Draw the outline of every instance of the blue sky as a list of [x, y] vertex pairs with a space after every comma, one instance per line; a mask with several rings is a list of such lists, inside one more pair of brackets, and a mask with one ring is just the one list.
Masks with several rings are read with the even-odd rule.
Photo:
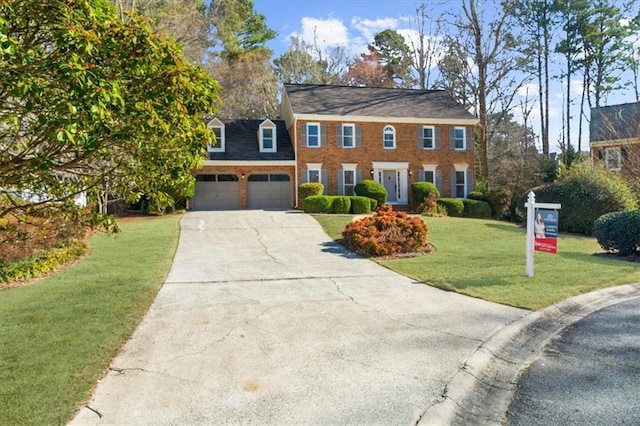
[[[268, 26], [278, 32], [278, 37], [270, 42], [269, 46], [277, 57], [288, 49], [291, 35], [297, 35], [307, 42], [312, 44], [315, 32], [318, 44], [324, 48], [343, 46], [353, 55], [365, 52], [367, 44], [371, 44], [376, 33], [388, 28], [396, 30], [408, 39], [415, 35], [411, 18], [415, 16], [416, 7], [421, 3], [426, 3], [430, 14], [434, 19], [446, 12], [457, 14], [461, 9], [461, 0], [428, 0], [422, 1], [406, 0], [254, 0], [255, 11], [266, 15]], [[552, 83], [550, 104], [550, 135], [551, 151], [559, 151], [558, 142], [562, 130], [563, 96], [566, 91], [557, 83]], [[608, 98], [608, 105], [636, 101], [632, 90], [617, 93]], [[529, 105], [536, 100], [537, 86], [532, 83], [521, 90], [521, 96], [516, 99], [521, 103], [529, 92]], [[572, 142], [576, 144], [579, 111], [575, 108], [572, 123]], [[588, 150], [588, 125], [584, 124], [583, 130], [582, 150]], [[576, 98], [580, 92], [581, 80], [571, 81], [572, 92]], [[539, 116], [536, 106], [530, 116], [535, 131], [539, 128], [537, 121]], [[516, 117], [521, 117], [520, 112], [515, 110]]]

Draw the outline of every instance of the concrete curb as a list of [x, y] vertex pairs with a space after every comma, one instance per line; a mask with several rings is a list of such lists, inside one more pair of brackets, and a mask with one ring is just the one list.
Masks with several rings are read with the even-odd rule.
[[632, 299], [640, 297], [640, 283], [604, 289], [573, 297], [541, 310], [530, 313], [500, 329], [478, 347], [474, 353], [461, 365], [458, 371], [444, 388], [441, 399], [429, 406], [418, 420], [416, 424], [429, 425], [465, 425], [470, 424], [483, 425], [504, 424], [506, 413], [515, 391], [521, 371], [533, 362], [541, 351], [553, 337], [572, 324], [600, 309]]

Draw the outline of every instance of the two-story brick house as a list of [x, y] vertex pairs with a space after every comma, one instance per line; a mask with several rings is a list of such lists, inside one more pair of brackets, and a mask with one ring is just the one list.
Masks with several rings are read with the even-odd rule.
[[[196, 183], [196, 195], [192, 203], [193, 208], [283, 208], [290, 201], [290, 207], [298, 205], [296, 189], [300, 183], [317, 181], [325, 185], [325, 194], [350, 195], [357, 182], [363, 179], [373, 179], [383, 184], [388, 191], [388, 204], [401, 206], [411, 204], [410, 184], [417, 181], [430, 181], [437, 185], [443, 197], [465, 197], [473, 188], [474, 153], [473, 130], [479, 120], [443, 91], [341, 86], [284, 84], [279, 120], [224, 123], [218, 120], [209, 121], [220, 140], [196, 179], [212, 181], [211, 175], [225, 175], [223, 179], [234, 179], [223, 199], [237, 193], [232, 203], [223, 203], [210, 193], [225, 185]], [[260, 189], [267, 192], [260, 201], [250, 187], [250, 176], [257, 176], [265, 182], [264, 176], [276, 175], [280, 185], [275, 197], [272, 193], [276, 185], [264, 183]], [[264, 150], [265, 133], [272, 125], [278, 141], [270, 150]], [[238, 126], [252, 129], [239, 136]], [[288, 190], [291, 197], [281, 196]]]

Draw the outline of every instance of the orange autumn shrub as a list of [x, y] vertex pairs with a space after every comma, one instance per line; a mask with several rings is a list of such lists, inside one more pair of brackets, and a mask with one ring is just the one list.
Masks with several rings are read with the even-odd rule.
[[366, 257], [377, 256], [386, 256], [419, 252], [424, 251], [428, 244], [428, 230], [426, 224], [418, 217], [410, 217], [406, 213], [393, 211], [390, 205], [383, 205], [373, 215], [348, 224], [342, 233], [344, 246], [351, 251]]

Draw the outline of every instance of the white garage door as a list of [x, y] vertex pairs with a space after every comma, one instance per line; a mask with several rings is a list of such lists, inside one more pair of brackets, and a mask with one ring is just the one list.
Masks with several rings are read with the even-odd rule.
[[193, 210], [231, 210], [240, 209], [240, 188], [238, 176], [230, 174], [200, 174], [196, 176], [196, 183], [195, 194], [193, 200]]
[[285, 174], [254, 174], [249, 176], [247, 185], [248, 209], [289, 209], [293, 206], [292, 195], [292, 187], [290, 177]]

